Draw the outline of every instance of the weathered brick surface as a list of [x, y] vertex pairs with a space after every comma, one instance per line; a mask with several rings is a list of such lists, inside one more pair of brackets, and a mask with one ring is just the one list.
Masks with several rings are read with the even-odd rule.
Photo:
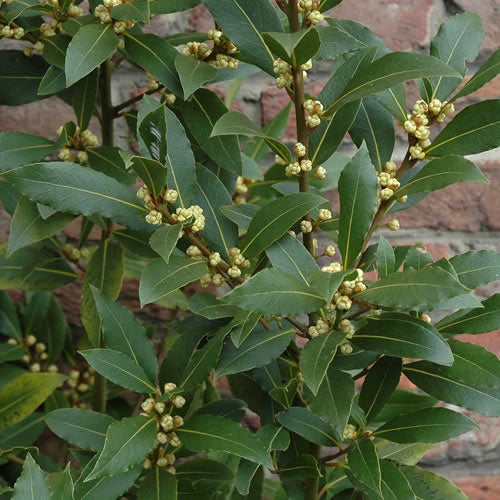
[[497, 474], [492, 476], [468, 476], [456, 480], [455, 483], [469, 496], [470, 500], [500, 500], [500, 478]]

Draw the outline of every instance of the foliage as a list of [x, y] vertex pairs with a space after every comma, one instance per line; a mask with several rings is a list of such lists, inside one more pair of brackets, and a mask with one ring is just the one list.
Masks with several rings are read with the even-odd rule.
[[[476, 102], [455, 114], [455, 104], [497, 76], [500, 69], [498, 50], [463, 87], [467, 63], [477, 58], [482, 38], [481, 19], [469, 12], [446, 19], [431, 44], [430, 55], [391, 51], [366, 26], [335, 18], [335, 0], [202, 0], [216, 24], [208, 33], [180, 33], [164, 38], [143, 31], [152, 16], [195, 8], [201, 0], [90, 0], [90, 11], [71, 0], [0, 2], [1, 36], [29, 42], [23, 49], [0, 50], [1, 105], [17, 106], [55, 96], [73, 107], [76, 119], [61, 125], [56, 141], [18, 131], [0, 133], [0, 201], [12, 218], [9, 241], [0, 246], [0, 472], [3, 480], [0, 498], [27, 499], [285, 498], [450, 499], [466, 498], [453, 484], [415, 465], [430, 447], [478, 427], [456, 407], [500, 417], [500, 360], [484, 348], [461, 341], [460, 334], [482, 334], [500, 328], [500, 295], [478, 302], [473, 290], [500, 278], [500, 253], [473, 251], [435, 262], [421, 247], [395, 246], [376, 229], [399, 230], [400, 223], [392, 214], [418, 204], [424, 210], [428, 194], [459, 182], [488, 182], [479, 169], [466, 156], [500, 147], [499, 100]], [[272, 76], [292, 101], [264, 129], [230, 107], [244, 79], [260, 70]], [[124, 277], [140, 278], [140, 305], [166, 308], [170, 319], [165, 325], [146, 325], [118, 301]], [[124, 61], [147, 73], [148, 90], [120, 104], [111, 102], [112, 71]], [[81, 318], [85, 333], [77, 338], [52, 290], [71, 284], [82, 286]], [[334, 61], [331, 78], [318, 96], [305, 94], [304, 79], [319, 61]], [[42, 456], [35, 445], [46, 428], [61, 440], [58, 456]], [[126, 118], [129, 147], [114, 145], [113, 121]], [[408, 113], [403, 82], [416, 80], [422, 96]], [[398, 163], [394, 117], [407, 135], [407, 154]], [[294, 107], [297, 135], [292, 146], [281, 138]], [[348, 132], [358, 149], [351, 159], [337, 150]], [[426, 395], [397, 389], [403, 373]], [[205, 85], [230, 80], [224, 101]], [[333, 213], [327, 193], [338, 188], [341, 207]], [[77, 221], [80, 233], [74, 242], [63, 229]], [[25, 298], [14, 302], [6, 290], [23, 290]], [[436, 406], [440, 400], [453, 405], [453, 409]], [[101, 139], [91, 131], [98, 122]]]

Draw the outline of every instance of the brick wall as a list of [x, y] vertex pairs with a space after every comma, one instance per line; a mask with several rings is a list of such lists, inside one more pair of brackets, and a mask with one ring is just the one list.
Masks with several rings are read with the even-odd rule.
[[[500, 251], [500, 151], [475, 156], [474, 159], [490, 180], [490, 185], [469, 184], [453, 186], [430, 196], [424, 210], [419, 206], [399, 215], [402, 231], [385, 235], [394, 242], [401, 243], [420, 241], [428, 245], [429, 250], [438, 258], [473, 249], [485, 248]], [[345, 0], [333, 12], [336, 17], [353, 19], [370, 27], [394, 50], [425, 50], [440, 23], [448, 16], [467, 10], [478, 13], [483, 19], [485, 35], [480, 56], [471, 71], [475, 70], [498, 46], [500, 38], [500, 2], [495, 0]], [[442, 445], [428, 454], [424, 461], [427, 466], [452, 479], [474, 500], [500, 500], [500, 420], [467, 413], [481, 425], [481, 429]], [[72, 119], [73, 111], [62, 102], [54, 99], [15, 108], [0, 106], [0, 131], [21, 130], [54, 138], [54, 132], [61, 123]], [[273, 117], [287, 100], [286, 94], [274, 87], [271, 77], [260, 74], [248, 79], [241, 88], [235, 107], [263, 125]], [[155, 18], [151, 30], [164, 35], [184, 30], [206, 31], [214, 26], [202, 6], [189, 12]], [[122, 65], [115, 75], [113, 83], [113, 97], [116, 103], [129, 98], [136, 88], [145, 83], [145, 78], [130, 66]], [[137, 296], [137, 288], [134, 281], [126, 280], [121, 299], [134, 310], [154, 320], [166, 320], [165, 312], [155, 307], [140, 311]], [[73, 323], [79, 323], [79, 304], [81, 291], [77, 285], [72, 285], [58, 292]], [[309, 91], [317, 94], [329, 75], [329, 66], [320, 63], [310, 77]], [[467, 340], [483, 345], [500, 355], [500, 331], [489, 335], [470, 336]], [[500, 78], [470, 96], [469, 101], [500, 97]], [[0, 242], [7, 239], [8, 216], [0, 213]], [[500, 283], [479, 290], [479, 294], [485, 296], [500, 291]], [[400, 135], [395, 154], [395, 158], [401, 158], [404, 146]], [[417, 98], [414, 86], [408, 85], [408, 103]], [[126, 136], [125, 123], [119, 123], [117, 129], [117, 137]], [[294, 127], [291, 121], [286, 133], [289, 139], [293, 139]], [[347, 141], [342, 147], [348, 154], [354, 150]], [[0, 49], [6, 48], [7, 41], [0, 41]], [[336, 197], [332, 193], [332, 202], [335, 207]], [[76, 235], [74, 228], [68, 235]], [[219, 88], [224, 92], [225, 84]]]

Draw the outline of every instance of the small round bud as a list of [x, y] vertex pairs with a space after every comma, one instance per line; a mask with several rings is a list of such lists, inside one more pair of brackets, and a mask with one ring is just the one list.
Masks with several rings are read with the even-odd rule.
[[160, 424], [162, 428], [165, 432], [168, 432], [174, 429], [174, 424], [173, 417], [170, 415], [164, 415], [161, 419]]
[[168, 465], [173, 465], [175, 463], [176, 459], [175, 455], [170, 453], [171, 454], [166, 454], [165, 457], [167, 459]]
[[225, 280], [224, 276], [218, 273], [217, 273], [212, 276], [212, 282], [214, 286], [219, 287], [223, 285], [225, 281]]
[[328, 245], [325, 249], [324, 254], [330, 257], [332, 257], [336, 254], [336, 250], [334, 246], [332, 245]]
[[150, 459], [148, 458], [147, 457], [144, 461], [144, 466], [143, 464], [144, 469], [151, 469], [152, 467], [152, 463]]
[[30, 362], [30, 356], [26, 354], [22, 356], [21, 361], [27, 364], [28, 363]]
[[322, 267], [321, 271], [331, 273], [335, 273], [339, 272], [343, 270], [342, 265], [338, 262], [333, 262], [326, 266]]
[[159, 442], [161, 444], [166, 444], [168, 441], [168, 436], [166, 433], [160, 432], [158, 432], [156, 438], [158, 443]]
[[166, 471], [171, 474], [174, 475], [176, 474], [176, 470], [175, 467], [171, 467], [171, 466], [166, 468]]
[[428, 108], [429, 110], [432, 114], [437, 115], [439, 114], [442, 108], [442, 104], [440, 100], [438, 99], [434, 99], [429, 103]]
[[306, 172], [310, 172], [312, 169], [313, 165], [311, 160], [302, 160], [300, 163], [300, 167], [301, 171]]
[[235, 278], [240, 277], [241, 275], [241, 271], [237, 265], [232, 265], [231, 267], [227, 272], [230, 277]]
[[166, 404], [162, 402], [157, 402], [156, 404], [155, 402], [154, 408], [157, 413], [161, 414], [164, 412]]
[[212, 283], [212, 275], [209, 273], [207, 273], [200, 278], [200, 286], [205, 287], [203, 288], [210, 286]]
[[395, 173], [397, 170], [397, 166], [394, 162], [390, 161], [389, 161], [385, 163], [384, 168], [385, 172], [390, 173]]
[[386, 187], [388, 187], [387, 186], [391, 179], [391, 175], [390, 174], [386, 172], [383, 172], [378, 175], [378, 181], [381, 186]]
[[79, 163], [83, 164], [87, 163], [88, 159], [88, 154], [84, 151], [79, 151], [77, 155], [77, 160], [78, 158]]
[[276, 164], [280, 165], [285, 166], [288, 164], [287, 160], [283, 158], [279, 155], [275, 155], [275, 159], [274, 160]]
[[44, 46], [43, 42], [39, 41], [37, 41], [34, 45], [34, 47], [33, 47], [36, 52], [42, 52], [44, 48]]
[[429, 325], [432, 321], [431, 317], [427, 314], [426, 315], [425, 313], [421, 315], [421, 319], [427, 323], [429, 323]]
[[345, 343], [340, 345], [340, 352], [344, 355], [348, 355], [352, 353], [353, 352], [353, 348], [351, 344], [349, 343]]
[[31, 372], [33, 372], [37, 373], [41, 371], [41, 367], [39, 363], [33, 363], [29, 368]]
[[78, 385], [77, 390], [80, 392], [86, 392], [89, 388], [88, 384], [82, 383]]
[[150, 413], [153, 409], [155, 404], [155, 400], [152, 398], [148, 398], [141, 404], [141, 408], [145, 411], [143, 412]]
[[398, 219], [393, 219], [387, 223], [387, 227], [392, 231], [398, 231], [400, 228], [400, 223]]
[[32, 57], [33, 55], [33, 48], [28, 46], [23, 48], [23, 52], [26, 57]]
[[[154, 79], [150, 79], [147, 84], [147, 86], [148, 90], [153, 91], [158, 89], [159, 87], [159, 83], [158, 81]], [[119, 23], [115, 23], [115, 33], [116, 31], [116, 25]]]
[[198, 257], [202, 255], [202, 253], [200, 249], [194, 245], [192, 245], [187, 248], [186, 253], [189, 257]]
[[311, 222], [307, 220], [303, 220], [300, 224], [300, 228], [303, 233], [308, 233], [312, 232], [313, 228], [313, 226]]
[[175, 428], [176, 428], [180, 427], [184, 425], [184, 421], [182, 417], [178, 415], [177, 415], [173, 417], [173, 423]]
[[35, 350], [37, 353], [41, 353], [46, 351], [46, 345], [43, 343], [40, 342], [35, 345]]
[[18, 344], [17, 340], [13, 338], [9, 338], [7, 342], [8, 345], [18, 345]]
[[177, 387], [176, 383], [168, 382], [164, 384], [164, 392], [173, 392]]
[[394, 192], [392, 189], [388, 188], [385, 188], [381, 190], [380, 194], [380, 198], [385, 201], [386, 201], [392, 198], [394, 194]]
[[47, 360], [48, 358], [48, 354], [45, 352], [44, 352], [40, 354], [40, 359], [43, 360]]
[[172, 400], [172, 404], [177, 408], [179, 409], [183, 407], [184, 406], [186, 402], [185, 398], [179, 395]]
[[411, 120], [408, 120], [404, 122], [404, 127], [405, 131], [409, 134], [413, 134], [416, 132], [417, 128], [417, 126], [415, 122]]
[[306, 148], [301, 142], [295, 144], [294, 148], [293, 148], [295, 153], [298, 158], [304, 157], [306, 154]]
[[175, 432], [171, 432], [169, 436], [169, 444], [174, 447], [178, 447], [182, 444], [179, 438], [176, 434]]
[[50, 373], [54, 373], [58, 372], [58, 368], [57, 365], [53, 364], [51, 364], [47, 367], [47, 371]]
[[315, 177], [321, 180], [324, 180], [326, 177], [326, 170], [324, 167], [320, 166], [316, 167], [314, 175]]
[[308, 14], [307, 18], [310, 23], [314, 25], [321, 23], [324, 19], [324, 18], [323, 14], [319, 11], [317, 10], [313, 10]]
[[425, 153], [419, 145], [408, 148], [412, 159], [416, 159], [423, 160], [425, 157]]
[[321, 121], [320, 117], [318, 115], [314, 114], [315, 115], [309, 115], [306, 120], [307, 127], [314, 128], [320, 125]]
[[332, 218], [332, 214], [330, 210], [326, 209], [320, 209], [319, 212], [318, 216], [320, 220], [324, 221], [328, 220]]
[[400, 186], [400, 182], [395, 178], [391, 178], [388, 183], [387, 186], [388, 188], [393, 190], [394, 192], [398, 190]]
[[346, 440], [352, 440], [356, 438], [357, 436], [357, 432], [355, 427], [351, 424], [347, 424], [343, 432], [343, 439]]
[[209, 255], [209, 262], [211, 266], [216, 267], [221, 261], [221, 257], [219, 252], [215, 252]]
[[407, 202], [408, 196], [406, 195], [404, 195], [400, 197], [395, 200], [399, 203], [403, 204]]
[[352, 303], [348, 296], [341, 295], [341, 296], [336, 299], [336, 305], [337, 309], [342, 310], [348, 310], [352, 307]]
[[36, 344], [37, 342], [37, 338], [33, 335], [28, 335], [25, 339], [26, 343], [28, 346], [32, 346]]
[[178, 196], [178, 192], [176, 190], [172, 189], [167, 189], [167, 190], [164, 195], [164, 198], [167, 203], [169, 203], [174, 204], [177, 200]]
[[311, 338], [315, 338], [315, 337], [319, 336], [319, 333], [316, 327], [314, 326], [310, 326], [308, 330], [308, 333]]
[[71, 370], [69, 374], [70, 378], [73, 379], [78, 379], [80, 376], [80, 372], [77, 370]]
[[168, 466], [168, 462], [166, 458], [165, 457], [161, 457], [156, 461], [156, 465], [159, 467], [164, 467]]

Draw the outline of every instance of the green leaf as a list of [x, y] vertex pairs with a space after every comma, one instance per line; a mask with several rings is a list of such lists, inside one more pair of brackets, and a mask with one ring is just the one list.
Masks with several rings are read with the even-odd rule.
[[152, 249], [163, 258], [167, 264], [172, 253], [178, 242], [182, 228], [182, 224], [176, 224], [171, 226], [164, 226], [154, 232], [151, 236], [149, 242]]
[[198, 387], [210, 374], [215, 368], [221, 352], [223, 342], [227, 332], [223, 327], [204, 347], [194, 352], [190, 358], [188, 363], [184, 370], [180, 379], [179, 387], [183, 390], [191, 390]]
[[11, 382], [4, 386], [0, 391], [0, 429], [13, 425], [27, 417], [47, 399], [51, 393], [65, 381], [66, 377], [60, 374], [46, 373], [26, 373], [16, 378]]
[[250, 224], [252, 219], [260, 209], [260, 207], [256, 205], [245, 203], [246, 204], [234, 205], [227, 205], [221, 207], [221, 211], [224, 215], [227, 218], [239, 226], [246, 229], [248, 228]]
[[495, 51], [473, 76], [449, 102], [454, 102], [456, 99], [464, 97], [471, 94], [479, 89], [494, 78], [500, 73], [500, 49]]
[[108, 476], [112, 476], [121, 472], [125, 472], [139, 463], [143, 463], [145, 458], [151, 451], [155, 443], [157, 430], [157, 424], [156, 419], [140, 416], [125, 418], [118, 422], [114, 422], [108, 427], [104, 447], [101, 452], [93, 470], [86, 478], [85, 482]]
[[262, 35], [263, 32], [279, 32], [283, 31], [281, 23], [276, 12], [267, 0], [204, 0], [204, 3], [218, 24], [228, 37], [238, 48], [244, 61], [254, 64], [272, 75], [274, 58]]
[[381, 476], [381, 489], [383, 500], [416, 500], [415, 495], [408, 481], [396, 465], [389, 461], [385, 460], [380, 460]]
[[468, 106], [455, 116], [452, 120], [433, 141], [430, 147], [426, 150], [426, 154], [430, 157], [443, 157], [451, 154], [460, 155], [470, 155], [494, 149], [500, 146], [500, 121], [498, 118], [500, 111], [500, 99], [494, 100], [487, 100]]
[[92, 287], [96, 287], [106, 296], [116, 299], [121, 289], [124, 269], [123, 250], [116, 242], [106, 239], [92, 255], [89, 261], [85, 275], [84, 281], [82, 302], [81, 309], [81, 319], [90, 341], [93, 346], [101, 347], [101, 320], [98, 316]]
[[383, 356], [370, 369], [363, 384], [359, 398], [359, 406], [364, 410], [367, 422], [372, 421], [384, 407], [391, 397], [399, 383], [402, 366], [402, 359], [398, 358]]
[[143, 229], [148, 226], [143, 219], [147, 212], [145, 208], [138, 204], [135, 192], [130, 188], [124, 186], [113, 179], [99, 172], [83, 168], [79, 165], [66, 162], [48, 162], [32, 164], [24, 167], [18, 167], [4, 174], [5, 178], [31, 200], [50, 206], [55, 209], [60, 211], [89, 216], [94, 215], [101, 215], [137, 229]]
[[340, 226], [338, 244], [343, 257], [344, 268], [349, 268], [356, 260], [364, 245], [365, 237], [370, 227], [376, 209], [377, 193], [377, 179], [366, 148], [362, 147], [359, 151], [343, 170], [339, 182], [339, 191], [341, 208], [340, 213]]
[[138, 34], [128, 31], [124, 33], [125, 43], [125, 49], [127, 57], [130, 61], [151, 74], [170, 91], [179, 96], [183, 96], [183, 91], [177, 74], [174, 70], [175, 66], [175, 60], [178, 54], [177, 50], [166, 40], [154, 34]]
[[[192, 8], [199, 4], [202, 0], [152, 0], [150, 5], [152, 13], [162, 14], [166, 14], [184, 11]], [[206, 40], [204, 38], [202, 41]]]
[[189, 300], [189, 309], [194, 313], [209, 319], [214, 319], [232, 317], [242, 312], [239, 308], [223, 302], [213, 294], [208, 292], [198, 292]]
[[105, 343], [108, 348], [119, 351], [126, 355], [145, 371], [148, 376], [150, 381], [154, 383], [156, 379], [158, 370], [156, 354], [153, 345], [147, 335], [146, 330], [135, 318], [133, 313], [123, 306], [116, 302], [91, 285], [91, 290], [95, 299], [96, 309], [102, 322], [102, 330]]
[[313, 271], [319, 271], [316, 261], [300, 242], [289, 234], [285, 234], [271, 246], [266, 249], [266, 254], [273, 267], [279, 269], [285, 273], [302, 281], [309, 286], [314, 286], [308, 276], [308, 272]]
[[410, 414], [399, 416], [391, 420], [375, 431], [373, 435], [392, 441], [399, 443], [405, 443], [422, 442], [426, 443], [437, 442], [442, 442], [478, 428], [477, 424], [467, 417], [457, 412], [444, 408], [426, 408]]
[[413, 309], [425, 311], [432, 310], [447, 299], [467, 294], [469, 290], [459, 283], [447, 272], [439, 268], [431, 267], [426, 267], [418, 270], [410, 269], [395, 273], [370, 285], [364, 292], [356, 294], [357, 299], [374, 303], [381, 306], [403, 309]]
[[74, 500], [74, 489], [73, 480], [70, 471], [70, 464], [67, 464], [64, 471], [51, 474], [48, 479], [49, 481], [49, 488], [51, 492], [51, 500]]
[[213, 81], [217, 75], [217, 68], [209, 64], [190, 56], [186, 56], [179, 54], [175, 60], [175, 67], [179, 75], [180, 80], [184, 93], [184, 99], [188, 99], [192, 94], [206, 83]]
[[[481, 43], [483, 38], [483, 33], [481, 19], [478, 15], [471, 12], [464, 13], [450, 17], [441, 25], [437, 34], [431, 41], [430, 54], [438, 58], [460, 73], [462, 77], [466, 75], [466, 61], [471, 62], [475, 60], [479, 52]], [[443, 101], [459, 84], [462, 79], [441, 77], [430, 79], [432, 90], [431, 99], [437, 98]]]
[[380, 317], [367, 319], [367, 324], [358, 329], [352, 341], [358, 348], [395, 356], [418, 358], [428, 360], [439, 364], [448, 365], [453, 364], [453, 356], [449, 346], [433, 326], [422, 320], [400, 313], [384, 313]]
[[253, 368], [264, 366], [280, 356], [294, 338], [294, 330], [267, 330], [262, 327], [257, 329], [237, 348], [232, 342], [227, 342], [223, 348], [220, 357], [215, 376], [217, 378], [225, 375], [243, 372], [247, 371]]
[[329, 424], [325, 422], [319, 417], [306, 408], [298, 407], [292, 407], [276, 415], [277, 421], [287, 429], [297, 434], [305, 439], [321, 446], [334, 447], [338, 445], [334, 431]]
[[243, 113], [231, 111], [221, 116], [215, 124], [210, 137], [226, 136], [239, 135], [251, 137], [261, 137], [273, 151], [282, 158], [290, 163], [291, 155], [287, 146], [277, 139], [267, 136], [266, 133], [253, 124], [250, 119], [246, 117]]
[[33, 102], [43, 99], [48, 96], [38, 95], [38, 88], [49, 66], [39, 55], [28, 58], [19, 50], [2, 50], [0, 53], [0, 85], [2, 89], [0, 97], [0, 105], [16, 106]]
[[8, 336], [18, 340], [22, 340], [21, 328], [17, 314], [16, 306], [8, 294], [4, 291], [0, 291], [0, 332]]
[[474, 289], [500, 279], [500, 253], [489, 250], [482, 250], [478, 251], [472, 251], [452, 257], [449, 261], [455, 270], [459, 280], [463, 285], [469, 288]]
[[483, 307], [467, 310], [461, 310], [444, 318], [435, 325], [436, 329], [445, 337], [461, 334], [475, 334], [488, 333], [500, 329], [500, 294], [496, 294], [482, 302]]
[[423, 391], [443, 401], [469, 409], [488, 416], [500, 416], [500, 390], [475, 386], [475, 385], [463, 382], [457, 381], [446, 375], [441, 369], [441, 367], [425, 361], [413, 363], [404, 366], [403, 371], [408, 378]]
[[221, 462], [204, 458], [199, 458], [184, 463], [177, 467], [175, 477], [179, 480], [188, 480], [194, 483], [198, 482], [202, 477], [204, 480], [219, 481], [227, 481], [235, 478], [230, 468]]
[[315, 55], [320, 48], [321, 42], [318, 32], [314, 28], [310, 28], [292, 33], [274, 32], [262, 34], [265, 42], [272, 52], [289, 63], [297, 66], [305, 63]]
[[242, 166], [239, 141], [237, 137], [223, 137], [219, 136], [215, 137], [211, 136], [214, 126], [221, 116], [225, 115], [228, 111], [226, 107], [216, 94], [206, 89], [200, 89], [193, 95], [189, 101], [183, 103], [181, 109], [182, 114], [187, 127], [203, 151], [218, 165], [222, 168], [238, 175], [242, 174]]
[[108, 58], [111, 53], [118, 45], [119, 39], [113, 30], [112, 24], [90, 24], [80, 28], [69, 44], [67, 50], [65, 64], [66, 82], [68, 87], [90, 73], [99, 65]]
[[169, 294], [190, 283], [199, 279], [208, 272], [206, 262], [183, 257], [172, 256], [167, 264], [163, 259], [157, 259], [146, 265], [142, 274], [140, 283], [139, 292], [141, 303], [141, 307], [152, 302], [158, 301]]
[[[165, 470], [159, 467], [154, 467], [154, 469], [147, 473], [138, 491], [138, 500], [155, 500], [163, 498], [171, 500], [177, 500], [177, 481], [176, 476]], [[158, 2], [154, 1], [152, 5]]]
[[237, 325], [231, 331], [231, 339], [233, 343], [238, 348], [253, 331], [261, 316], [261, 313], [255, 313], [247, 311], [244, 311], [234, 318], [234, 321]]
[[41, 216], [36, 204], [26, 198], [21, 197], [18, 202], [10, 227], [8, 251], [7, 256], [11, 255], [18, 250], [37, 242], [50, 237], [59, 232], [73, 220], [74, 216], [62, 213], [56, 213], [45, 220]]
[[35, 500], [50, 500], [50, 494], [47, 482], [41, 469], [32, 457], [30, 453], [27, 453], [21, 474], [15, 483], [12, 498], [14, 500]]
[[[154, 99], [144, 96], [139, 108], [137, 119], [137, 132], [139, 143], [139, 148], [142, 154], [150, 157], [157, 161], [162, 165], [165, 163], [167, 150], [167, 134], [166, 111], [166, 106], [159, 103]], [[144, 176], [148, 179], [148, 172], [146, 171]], [[149, 181], [154, 187], [154, 181]], [[160, 170], [155, 169], [156, 173]]]
[[350, 375], [331, 366], [330, 366], [315, 396], [306, 390], [305, 395], [306, 400], [310, 409], [333, 427], [337, 433], [341, 437], [348, 422], [351, 412], [355, 391], [354, 380]]
[[100, 146], [98, 147], [86, 149], [88, 156], [88, 163], [91, 168], [117, 180], [119, 182], [123, 184], [130, 185], [135, 184], [136, 180], [136, 176], [126, 171], [124, 159], [121, 156], [119, 148], [110, 146]]
[[377, 441], [376, 446], [379, 457], [382, 459], [394, 460], [406, 465], [416, 465], [428, 451], [436, 447], [436, 444], [425, 444], [421, 443], [405, 444], [403, 445], [390, 442], [382, 439]]
[[38, 95], [43, 96], [47, 96], [63, 91], [66, 87], [66, 78], [65, 74], [63, 70], [54, 66], [50, 66], [47, 70], [42, 79], [38, 88]]
[[413, 195], [418, 193], [435, 191], [459, 182], [469, 182], [488, 183], [487, 179], [478, 168], [470, 161], [460, 156], [450, 155], [429, 162], [408, 182], [395, 192], [395, 196], [400, 197], [406, 195]]
[[71, 40], [71, 38], [62, 34], [56, 34], [47, 38], [44, 42], [43, 58], [50, 64], [64, 70], [65, 66], [65, 62], [66, 52], [69, 44]]
[[45, 138], [20, 132], [2, 132], [0, 135], [0, 172], [10, 171], [18, 166], [41, 160], [46, 156], [51, 154], [56, 148], [55, 143]]
[[[279, 139], [283, 134], [289, 121], [291, 109], [291, 102], [279, 112], [263, 129], [266, 136]], [[250, 158], [258, 162], [264, 159], [270, 148], [268, 147], [266, 142], [263, 137], [257, 137], [249, 142], [245, 152]]]
[[240, 243], [241, 252], [248, 258], [256, 256], [285, 234], [290, 228], [294, 224], [312, 210], [326, 201], [320, 196], [308, 193], [295, 193], [277, 199], [264, 206], [253, 218], [249, 226], [247, 234], [243, 241]]
[[[96, 69], [86, 77], [79, 81], [73, 88], [72, 99], [72, 103], [77, 119], [77, 123], [81, 130], [87, 129], [91, 118], [94, 113], [97, 98], [99, 78], [98, 79], [99, 73]], [[51, 39], [54, 37], [47, 37]]]
[[379, 279], [386, 278], [387, 276], [395, 271], [395, 256], [394, 251], [390, 243], [381, 235], [377, 246], [376, 261], [376, 265]]
[[111, 14], [113, 19], [124, 20], [136, 21], [145, 23], [149, 23], [150, 19], [150, 6], [148, 0], [133, 0], [133, 1], [117, 5], [111, 9]]
[[303, 283], [277, 269], [264, 269], [226, 295], [224, 300], [244, 309], [269, 315], [295, 315], [307, 313], [317, 310], [325, 303], [323, 297], [314, 290]]
[[155, 393], [156, 389], [149, 380], [143, 368], [138, 365], [129, 357], [118, 351], [107, 349], [91, 349], [84, 351], [78, 351], [97, 372], [114, 383], [122, 387], [141, 393]]
[[391, 159], [395, 144], [395, 135], [393, 119], [392, 115], [373, 97], [365, 97], [361, 102], [358, 113], [349, 131], [351, 137], [356, 146], [360, 147], [365, 140], [369, 152], [371, 161], [379, 172], [383, 171], [384, 164]]
[[413, 466], [404, 465], [399, 467], [409, 482], [411, 487], [417, 498], [437, 500], [468, 500], [468, 497], [450, 481], [430, 471]]
[[[151, 192], [154, 199], [158, 198], [166, 183], [167, 175], [167, 169], [163, 164], [156, 160], [139, 156], [133, 156], [129, 160], [134, 170], [137, 174], [144, 182]], [[148, 118], [148, 116], [142, 123], [145, 124]]]
[[208, 450], [219, 451], [233, 454], [259, 464], [263, 464], [267, 467], [272, 467], [272, 462], [268, 453], [265, 447], [256, 437], [245, 430], [237, 423], [223, 417], [208, 415], [200, 415], [188, 419], [182, 427], [175, 430], [184, 445], [187, 449], [193, 452], [198, 452]]
[[332, 116], [336, 110], [348, 103], [382, 91], [409, 80], [433, 76], [446, 76], [460, 78], [460, 74], [444, 63], [433, 57], [415, 53], [401, 52], [393, 52], [382, 57], [354, 75], [341, 94], [323, 113], [324, 117]]
[[350, 471], [356, 482], [360, 482], [360, 487], [365, 493], [372, 492], [379, 497], [381, 496], [381, 472], [379, 460], [377, 456], [375, 445], [370, 439], [362, 439], [354, 441], [347, 454]]
[[313, 288], [318, 291], [323, 298], [328, 302], [331, 301], [333, 296], [337, 291], [342, 282], [346, 276], [353, 273], [353, 271], [343, 271], [335, 273], [329, 273], [319, 270], [315, 271], [311, 271], [307, 273], [307, 280], [313, 283]]
[[237, 246], [239, 239], [238, 230], [237, 226], [226, 218], [221, 211], [221, 207], [232, 203], [231, 196], [219, 178], [207, 168], [199, 167], [196, 172], [196, 184], [194, 202], [202, 208], [205, 218], [205, 227], [201, 232], [202, 236], [210, 243], [210, 248], [220, 252], [224, 259], [229, 260], [229, 249]]
[[374, 420], [377, 422], [385, 422], [397, 416], [414, 412], [426, 408], [434, 406], [437, 402], [437, 400], [431, 396], [420, 394], [418, 394], [400, 389], [396, 389], [385, 406]]
[[11, 345], [7, 343], [0, 343], [0, 363], [4, 363], [4, 362], [20, 360], [23, 356], [25, 354], [25, 350], [23, 345]]
[[338, 347], [345, 339], [345, 335], [333, 331], [309, 340], [302, 351], [300, 357], [300, 370], [306, 385], [310, 388], [314, 395], [316, 395], [327, 373], [328, 368], [334, 357]]
[[98, 452], [103, 448], [107, 429], [115, 421], [112, 417], [105, 414], [83, 409], [71, 408], [56, 409], [48, 414], [46, 421], [47, 425], [57, 436], [71, 444], [78, 447], [96, 452]]

